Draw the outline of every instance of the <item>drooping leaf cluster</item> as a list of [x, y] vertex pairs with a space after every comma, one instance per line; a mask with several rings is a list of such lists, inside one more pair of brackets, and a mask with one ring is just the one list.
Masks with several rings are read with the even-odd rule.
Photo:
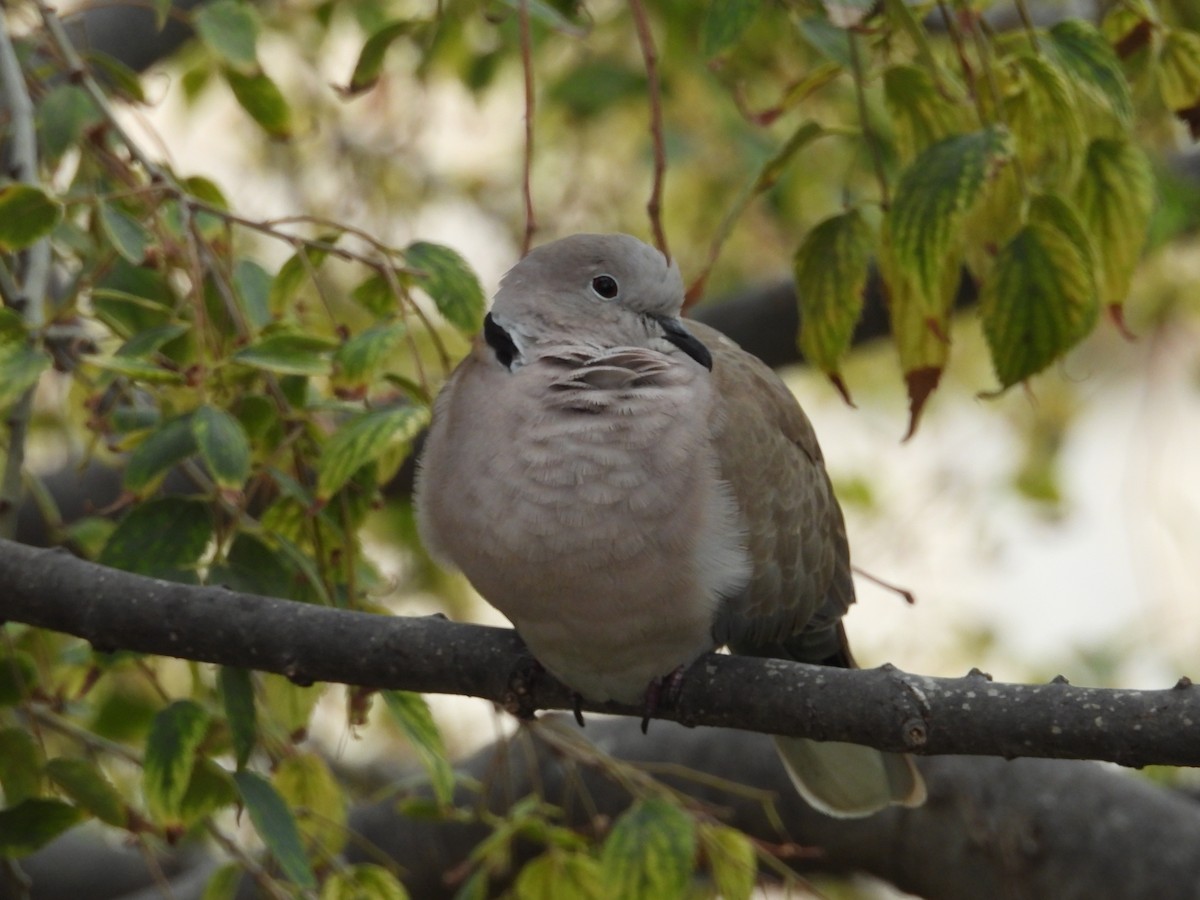
[[[114, 507], [65, 523], [31, 466], [23, 480], [63, 544], [107, 565], [157, 577], [380, 613], [371, 593], [384, 580], [363, 550], [361, 532], [423, 425], [451, 352], [479, 328], [485, 301], [478, 279], [455, 248], [423, 239], [389, 245], [361, 228], [311, 215], [275, 222], [249, 216], [215, 171], [179, 172], [126, 131], [120, 109], [149, 103], [142, 78], [111, 56], [75, 54], [46, 6], [14, 4], [29, 21], [17, 53], [34, 111], [36, 178], [0, 180], [0, 403], [6, 459], [25, 438], [32, 393], [44, 432], [86, 459], [120, 467], [123, 493]], [[715, 1], [665, 2], [648, 4], [660, 45], [670, 164], [665, 224], [717, 258], [725, 246], [751, 255], [756, 231], [784, 232], [791, 247], [805, 326], [798, 340], [808, 359], [836, 378], [874, 265], [886, 283], [896, 345], [917, 415], [949, 359], [952, 305], [964, 273], [978, 285], [983, 327], [1001, 386], [1015, 385], [1054, 362], [1124, 300], [1152, 213], [1156, 183], [1142, 129], [1200, 121], [1200, 34], [1184, 3], [1119, 3], [1103, 20], [1001, 29], [984, 18], [988, 4]], [[246, 871], [267, 891], [319, 891], [322, 897], [404, 897], [398, 874], [378, 865], [342, 865], [349, 792], [304, 738], [322, 690], [272, 675], [144, 658], [9, 624], [0, 647], [0, 855], [20, 858], [87, 818], [149, 845], [208, 836], [235, 856], [212, 880], [208, 897], [230, 896]], [[319, 93], [330, 107], [452, 84], [477, 103], [512, 88], [521, 72], [520, 1], [435, 3], [419, 14], [378, 1], [271, 10], [238, 0], [211, 0], [184, 14], [156, 2], [159, 17], [184, 15], [196, 33], [173, 63], [179, 89], [192, 101], [225, 90], [273, 154], [286, 154], [329, 133], [312, 101], [263, 49], [267, 39], [316, 52], [350, 30], [356, 63]], [[545, 850], [512, 881], [515, 896], [683, 897], [699, 870], [721, 897], [748, 897], [761, 861], [747, 838], [660, 791], [644, 789], [626, 815], [585, 835], [558, 825], [559, 812], [530, 797], [499, 817], [456, 804], [456, 783], [435, 721], [422, 697], [388, 692], [377, 705], [427, 772], [432, 799], [408, 798], [407, 813], [489, 824], [492, 832], [459, 875], [464, 898], [511, 878], [515, 842], [532, 841]], [[550, 179], [533, 182], [541, 205], [600, 230], [622, 228], [649, 193], [650, 138], [644, 129], [647, 80], [627, 9], [528, 0], [542, 152]], [[415, 139], [374, 155], [346, 139], [340, 147], [370, 179], [380, 166], [411, 178], [362, 198], [363, 206], [407, 198], [394, 214], [409, 221], [448, 176], [413, 165]], [[507, 201], [493, 182], [455, 184], [455, 190], [519, 232], [519, 161], [513, 156]], [[269, 872], [227, 839], [228, 812], [242, 809], [273, 860]], [[30, 315], [31, 259], [48, 248], [53, 262], [52, 288]], [[372, 697], [351, 692], [348, 721], [366, 723]], [[681, 248], [686, 270], [709, 277], [701, 253]], [[615, 175], [580, 164], [610, 160]]]

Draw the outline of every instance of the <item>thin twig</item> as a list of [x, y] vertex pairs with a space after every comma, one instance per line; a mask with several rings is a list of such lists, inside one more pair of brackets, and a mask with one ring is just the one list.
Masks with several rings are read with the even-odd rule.
[[529, 0], [521, 0], [519, 7], [521, 56], [524, 84], [524, 98], [525, 110], [524, 127], [523, 194], [525, 206], [525, 227], [522, 245], [522, 257], [529, 252], [537, 225], [533, 201], [531, 184], [534, 140], [535, 93], [534, 89], [531, 32], [528, 6]]
[[652, 190], [647, 209], [656, 246], [670, 260], [670, 252], [662, 222], [662, 201], [666, 169], [666, 157], [662, 123], [661, 85], [658, 70], [658, 57], [647, 15], [642, 0], [629, 0], [647, 75], [651, 117], [650, 125], [654, 157], [654, 170]]

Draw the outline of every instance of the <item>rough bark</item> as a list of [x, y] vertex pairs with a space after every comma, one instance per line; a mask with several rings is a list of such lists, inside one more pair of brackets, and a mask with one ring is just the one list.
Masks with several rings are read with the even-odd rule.
[[[483, 697], [525, 716], [538, 709], [571, 709], [576, 702], [571, 692], [544, 673], [530, 675], [529, 656], [512, 630], [452, 623], [439, 617], [387, 617], [163, 581], [105, 568], [64, 553], [0, 541], [0, 620], [21, 622], [82, 637], [101, 651], [129, 650], [280, 673], [303, 685], [319, 681]], [[1171, 690], [1141, 691], [1074, 687], [1061, 680], [1043, 685], [1001, 684], [975, 672], [958, 679], [907, 674], [891, 666], [851, 671], [776, 660], [708, 654], [690, 670], [675, 701], [663, 703], [655, 716], [684, 723], [842, 741], [925, 754], [965, 754], [1109, 760], [1127, 765], [1200, 765], [1200, 690], [1184, 678]], [[643, 708], [583, 701], [583, 710], [641, 717]]]

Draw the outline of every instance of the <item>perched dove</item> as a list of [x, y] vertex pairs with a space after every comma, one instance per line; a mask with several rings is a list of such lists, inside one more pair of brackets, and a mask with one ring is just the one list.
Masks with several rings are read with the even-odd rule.
[[[767, 366], [712, 328], [680, 319], [683, 289], [678, 269], [653, 248], [628, 235], [581, 234], [536, 248], [505, 275], [479, 338], [437, 399], [417, 482], [420, 534], [435, 557], [459, 567], [478, 591], [511, 620], [539, 663], [589, 700], [640, 703], [671, 674], [721, 644], [738, 653], [851, 667], [840, 619], [855, 598], [844, 525], [813, 429], [793, 396]], [[926, 791], [910, 758], [850, 744], [775, 738], [797, 789], [815, 807], [838, 817], [866, 815], [892, 803], [918, 805]]]

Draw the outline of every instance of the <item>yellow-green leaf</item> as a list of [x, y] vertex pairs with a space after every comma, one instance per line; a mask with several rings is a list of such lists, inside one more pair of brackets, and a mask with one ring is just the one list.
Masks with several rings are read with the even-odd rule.
[[842, 355], [848, 347], [861, 312], [869, 262], [875, 243], [873, 231], [857, 209], [824, 220], [812, 229], [796, 251], [793, 262], [795, 279], [801, 312], [800, 348], [809, 362], [828, 373], [837, 373]]
[[378, 81], [387, 52], [394, 41], [401, 37], [412, 33], [420, 23], [414, 20], [404, 19], [390, 21], [375, 30], [366, 41], [361, 51], [345, 93], [349, 95], [356, 95], [373, 87]]
[[441, 735], [425, 700], [420, 694], [398, 691], [382, 691], [386, 706], [395, 722], [409, 740], [428, 776], [437, 802], [444, 807], [452, 803], [455, 778]]
[[296, 684], [281, 675], [264, 673], [260, 675], [262, 690], [262, 709], [271, 721], [280, 727], [289, 737], [296, 739], [305, 732], [314, 707], [321, 694], [320, 688], [313, 686], [304, 687]]
[[409, 894], [393, 873], [381, 866], [370, 864], [359, 864], [344, 867], [330, 874], [323, 883], [320, 894], [320, 900], [408, 900]]
[[317, 494], [320, 499], [327, 499], [335, 493], [363, 466], [379, 458], [393, 445], [410, 441], [428, 421], [428, 408], [413, 406], [402, 406], [393, 408], [369, 411], [342, 425], [328, 440], [322, 451], [318, 466]]
[[6, 805], [11, 806], [31, 797], [36, 797], [41, 793], [42, 773], [41, 753], [31, 734], [25, 729], [11, 727], [0, 730], [0, 786], [3, 790]]
[[1155, 198], [1154, 176], [1144, 152], [1129, 140], [1097, 139], [1088, 148], [1084, 167], [1072, 198], [1093, 241], [1097, 261], [1100, 299], [1102, 304], [1109, 307], [1121, 304], [1127, 295], [1131, 279], [1146, 240]]
[[1042, 370], [1087, 334], [1095, 323], [1099, 307], [1089, 241], [1076, 212], [1066, 203], [1054, 195], [1041, 195], [1033, 201], [1028, 222], [1001, 251], [990, 274], [980, 289], [980, 311], [996, 374], [1005, 388]]
[[910, 407], [909, 423], [906, 439], [915, 433], [926, 402], [938, 384], [949, 354], [949, 314], [960, 279], [960, 253], [953, 252], [942, 268], [942, 280], [932, 301], [919, 289], [915, 273], [896, 264], [891, 230], [885, 219], [881, 240], [880, 271], [888, 292], [892, 330], [906, 384]]
[[323, 760], [313, 753], [296, 753], [284, 758], [277, 766], [272, 777], [272, 783], [294, 814], [305, 848], [311, 853], [339, 853], [346, 842], [346, 804], [341, 789]]
[[960, 239], [960, 227], [964, 217], [979, 199], [987, 183], [1011, 156], [1011, 140], [1007, 131], [997, 126], [976, 132], [946, 139], [929, 147], [909, 165], [900, 179], [887, 220], [894, 262], [898, 268], [913, 279], [916, 299], [926, 317], [938, 317], [946, 306], [942, 288], [948, 265], [958, 267], [958, 255], [953, 252]]
[[209, 718], [204, 709], [191, 700], [178, 700], [163, 709], [156, 715], [147, 739], [142, 782], [148, 809], [158, 820], [170, 823], [178, 820], [195, 764], [195, 754], [207, 731]]
[[553, 848], [523, 866], [514, 885], [515, 900], [601, 900], [610, 895], [605, 893], [604, 874], [598, 861], [585, 853], [572, 853]]
[[237, 796], [230, 774], [218, 764], [207, 758], [199, 757], [196, 761], [177, 811], [179, 823], [186, 828], [190, 828], [218, 810], [235, 803]]
[[297, 332], [283, 331], [270, 334], [236, 352], [233, 357], [234, 361], [256, 368], [283, 374], [310, 375], [326, 374], [330, 369], [329, 353], [339, 346], [334, 342], [324, 338]]
[[685, 896], [694, 867], [696, 848], [695, 824], [691, 816], [670, 801], [654, 798], [636, 802], [617, 819], [603, 846], [601, 862], [604, 874], [605, 896], [622, 898], [626, 900], [671, 900]]
[[1071, 77], [1076, 90], [1093, 101], [1107, 108], [1122, 128], [1127, 129], [1133, 121], [1133, 105], [1130, 89], [1119, 60], [1106, 38], [1092, 25], [1079, 18], [1068, 18], [1049, 29], [1042, 49]]
[[240, 422], [224, 410], [210, 406], [202, 406], [195, 411], [191, 418], [192, 434], [200, 454], [213, 478], [220, 487], [240, 491], [249, 475], [250, 469], [250, 448], [248, 438]]
[[288, 140], [293, 134], [292, 112], [290, 106], [275, 82], [260, 70], [247, 75], [231, 67], [223, 70], [223, 74], [239, 104], [270, 137]]
[[1048, 184], [1066, 181], [1076, 172], [1083, 153], [1085, 138], [1084, 126], [1070, 81], [1063, 71], [1043, 57], [1031, 52], [1017, 54], [1004, 71], [1006, 77], [1004, 106], [1006, 121], [1015, 138], [1016, 154], [1029, 174]]
[[1173, 28], [1166, 33], [1159, 58], [1158, 82], [1161, 95], [1166, 106], [1174, 111], [1190, 109], [1200, 104], [1200, 33]]
[[316, 889], [316, 880], [304, 851], [295, 819], [280, 795], [268, 781], [253, 772], [243, 771], [234, 775], [235, 782], [255, 829], [278, 863], [285, 876], [302, 888]]
[[258, 729], [252, 679], [249, 670], [224, 665], [220, 670], [218, 678], [223, 705], [235, 753], [236, 763], [239, 770], [244, 768], [257, 742]]
[[705, 58], [714, 57], [737, 42], [752, 22], [760, 7], [760, 0], [709, 0], [702, 23], [701, 34], [701, 51]]
[[906, 64], [890, 66], [885, 72], [883, 80], [885, 100], [902, 160], [908, 161], [931, 145], [961, 131], [965, 124], [965, 100], [953, 101], [940, 89], [926, 69]]
[[404, 252], [407, 264], [417, 271], [414, 276], [417, 283], [433, 300], [439, 311], [447, 321], [466, 334], [473, 334], [481, 328], [485, 305], [485, 298], [477, 278], [466, 262], [459, 254], [447, 247], [426, 242], [417, 242], [408, 246]]
[[59, 757], [49, 761], [46, 766], [46, 773], [52, 782], [77, 804], [98, 819], [110, 825], [121, 828], [126, 827], [128, 820], [126, 804], [111, 782], [104, 776], [93, 762], [80, 758]]
[[706, 824], [699, 828], [700, 842], [716, 892], [724, 900], [749, 900], [757, 880], [757, 859], [754, 845], [743, 833], [727, 826]]
[[39, 348], [33, 346], [19, 317], [10, 310], [0, 308], [0, 317], [4, 318], [0, 326], [0, 411], [7, 409], [35, 385], [41, 374], [51, 366], [50, 356]]
[[38, 682], [37, 667], [31, 655], [24, 651], [18, 651], [10, 655], [0, 651], [0, 707], [15, 705], [24, 701]]
[[240, 862], [235, 861], [226, 864], [217, 869], [209, 875], [202, 894], [199, 900], [235, 900], [238, 895], [238, 889], [243, 880], [249, 878]]
[[337, 350], [333, 357], [335, 383], [342, 385], [360, 385], [368, 383], [392, 357], [394, 349], [405, 333], [405, 327], [401, 322], [372, 328], [350, 339]]
[[249, 3], [236, 0], [215, 0], [202, 6], [194, 13], [193, 24], [201, 39], [229, 65], [244, 73], [251, 73], [257, 68], [257, 43], [259, 28], [257, 14]]
[[99, 204], [99, 223], [104, 234], [120, 255], [133, 265], [140, 265], [145, 257], [146, 249], [151, 239], [147, 230], [135, 219], [111, 203], [103, 203]]
[[30, 798], [15, 805], [0, 811], [0, 857], [20, 857], [35, 851], [80, 821], [84, 815], [76, 808], [57, 800]]
[[8, 253], [26, 248], [50, 233], [62, 217], [62, 207], [41, 189], [23, 183], [11, 183], [0, 187], [0, 252]]

